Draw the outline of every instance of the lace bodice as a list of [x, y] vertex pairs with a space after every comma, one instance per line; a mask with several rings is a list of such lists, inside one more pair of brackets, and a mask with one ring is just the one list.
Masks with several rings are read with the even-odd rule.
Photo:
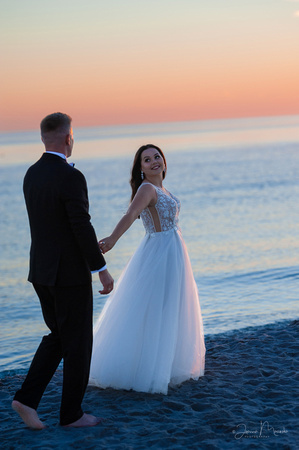
[[150, 234], [158, 232], [165, 231], [178, 228], [178, 219], [180, 208], [180, 203], [179, 199], [167, 191], [154, 185], [150, 183], [143, 183], [139, 188], [146, 184], [151, 184], [155, 189], [157, 193], [157, 203], [152, 207], [148, 207], [144, 209], [141, 213], [141, 218], [143, 222], [146, 232]]

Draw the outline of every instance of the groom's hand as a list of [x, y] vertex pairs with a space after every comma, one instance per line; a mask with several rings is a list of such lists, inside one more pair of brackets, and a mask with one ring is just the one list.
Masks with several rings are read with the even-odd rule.
[[99, 273], [99, 278], [103, 286], [103, 289], [99, 291], [102, 295], [109, 294], [113, 289], [114, 284], [114, 280], [110, 274], [107, 269], [100, 272]]

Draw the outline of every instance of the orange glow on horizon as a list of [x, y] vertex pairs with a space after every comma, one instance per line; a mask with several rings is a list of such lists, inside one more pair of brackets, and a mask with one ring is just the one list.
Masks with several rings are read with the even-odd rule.
[[[57, 16], [58, 0], [54, 0], [47, 6], [28, 0], [17, 13], [9, 6], [0, 20], [4, 37], [0, 42], [3, 69], [0, 90], [0, 130], [35, 129], [45, 115], [55, 111], [63, 111], [70, 114], [77, 126], [90, 126], [116, 124], [177, 121], [299, 114], [299, 61], [296, 57], [299, 30], [293, 3], [282, 1], [274, 6], [264, 0], [260, 0], [258, 9], [254, 1], [249, 5], [218, 5], [218, 9], [188, 0], [173, 4], [169, 15], [170, 0], [165, 0], [165, 4], [152, 4], [140, 5], [133, 0], [123, 3], [117, 0], [118, 10], [108, 3], [104, 8], [94, 1], [90, 10], [75, 2], [69, 14], [67, 25], [63, 19], [63, 4], [59, 3], [61, 15]], [[43, 22], [46, 13], [47, 23]]]

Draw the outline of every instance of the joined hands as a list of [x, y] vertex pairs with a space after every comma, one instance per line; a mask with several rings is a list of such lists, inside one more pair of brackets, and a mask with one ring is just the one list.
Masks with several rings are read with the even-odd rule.
[[[99, 291], [102, 295], [109, 294], [113, 289], [114, 281], [107, 269], [106, 270], [99, 272], [99, 276], [100, 280], [103, 285], [103, 290]], [[115, 243], [111, 237], [107, 237], [99, 241], [99, 245], [100, 249], [103, 254], [111, 250]]]
[[104, 254], [111, 250], [115, 244], [114, 239], [110, 236], [100, 240], [99, 242], [99, 246], [102, 253]]

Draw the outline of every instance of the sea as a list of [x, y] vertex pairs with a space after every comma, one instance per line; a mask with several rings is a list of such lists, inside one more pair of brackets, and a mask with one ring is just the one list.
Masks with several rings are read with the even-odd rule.
[[[180, 227], [188, 249], [200, 298], [205, 334], [233, 333], [239, 329], [298, 319], [299, 313], [299, 202], [299, 116], [284, 116], [227, 120], [201, 121], [78, 128], [74, 125], [75, 144], [71, 161], [85, 174], [89, 189], [90, 211], [93, 225], [99, 239], [109, 235], [128, 207], [130, 195], [130, 170], [135, 152], [142, 144], [151, 143], [161, 146], [166, 156], [168, 168], [164, 186], [181, 199]], [[22, 191], [23, 177], [28, 167], [38, 159], [43, 151], [38, 129], [33, 131], [0, 133], [0, 215], [1, 219], [0, 242], [1, 279], [0, 284], [0, 347], [0, 378], [26, 372], [42, 336], [48, 332], [43, 321], [38, 300], [31, 285], [27, 280], [30, 239], [28, 222]], [[106, 257], [108, 268], [116, 281], [144, 235], [141, 221], [137, 220]], [[99, 295], [100, 283], [93, 274], [94, 306], [94, 321], [98, 317], [108, 297]]]

